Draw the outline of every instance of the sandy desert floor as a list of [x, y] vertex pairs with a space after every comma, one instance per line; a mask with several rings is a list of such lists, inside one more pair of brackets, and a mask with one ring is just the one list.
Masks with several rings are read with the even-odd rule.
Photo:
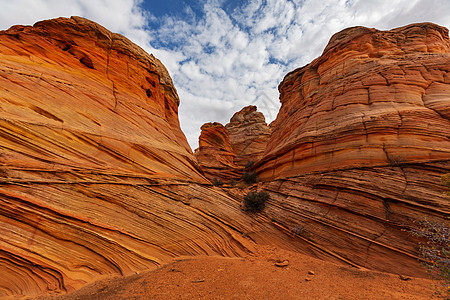
[[[255, 254], [242, 258], [203, 257], [181, 258], [154, 271], [149, 271], [127, 277], [115, 278], [97, 282], [68, 295], [51, 299], [432, 299], [436, 298], [431, 287], [433, 282], [427, 279], [419, 278], [401, 278], [397, 275], [357, 269], [353, 267], [326, 262], [304, 255], [267, 246], [259, 246]], [[282, 265], [288, 266], [276, 266], [277, 262]]]

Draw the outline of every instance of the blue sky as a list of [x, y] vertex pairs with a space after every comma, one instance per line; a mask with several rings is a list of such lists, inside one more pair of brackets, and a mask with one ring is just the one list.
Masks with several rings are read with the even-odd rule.
[[[143, 9], [151, 13], [154, 17], [160, 18], [164, 17], [168, 15], [175, 16], [183, 18], [186, 17], [186, 9], [189, 8], [193, 10], [199, 18], [203, 15], [203, 7], [204, 1], [193, 0], [195, 1], [177, 0], [154, 1], [146, 0], [148, 1], [143, 1], [139, 4]], [[226, 1], [237, 5], [242, 1]]]
[[234, 113], [249, 104], [256, 104], [270, 122], [275, 118], [279, 106], [277, 86], [287, 72], [304, 65], [320, 55], [332, 35], [342, 29], [358, 25], [385, 30], [413, 23], [427, 21], [450, 27], [450, 0], [249, 0], [245, 1], [225, 0], [46, 0], [0, 0], [0, 29], [6, 29], [15, 24], [33, 24], [37, 21], [62, 16], [79, 15], [100, 23], [111, 31], [121, 33], [161, 60], [170, 72], [181, 101], [179, 115], [182, 128], [192, 148], [196, 149], [201, 125], [206, 122], [216, 121], [226, 124]]

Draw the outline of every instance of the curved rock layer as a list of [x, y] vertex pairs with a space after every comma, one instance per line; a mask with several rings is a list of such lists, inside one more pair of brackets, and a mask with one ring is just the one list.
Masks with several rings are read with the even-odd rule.
[[[32, 27], [15, 26], [0, 33], [0, 280], [0, 297], [66, 293], [104, 277], [127, 275], [167, 263], [175, 256], [209, 254], [237, 256], [251, 250], [253, 243], [273, 243], [284, 248], [301, 250], [318, 256], [376, 269], [413, 275], [421, 272], [414, 258], [418, 245], [399, 228], [403, 224], [427, 215], [443, 220], [449, 212], [449, 205], [439, 185], [439, 175], [449, 171], [448, 142], [448, 88], [449, 82], [448, 31], [432, 24], [415, 25], [387, 32], [358, 28], [339, 33], [332, 39], [323, 56], [311, 64], [288, 75], [280, 86], [282, 107], [266, 152], [257, 166], [262, 176], [274, 179], [260, 184], [272, 194], [265, 213], [251, 216], [243, 213], [238, 202], [210, 184], [202, 174], [179, 126], [177, 114], [179, 100], [168, 73], [159, 61], [121, 36], [85, 19], [74, 17], [39, 22]], [[417, 90], [425, 92], [419, 100]]]
[[450, 171], [450, 43], [447, 29], [430, 23], [422, 23], [387, 31], [358, 27], [347, 29], [334, 35], [321, 56], [308, 65], [289, 73], [279, 86], [282, 107], [273, 125], [273, 132], [261, 161], [255, 167], [266, 182], [261, 185], [271, 192], [272, 200], [267, 209], [281, 224], [318, 249], [341, 258], [357, 265], [390, 272], [419, 273], [419, 267], [415, 262], [418, 242], [401, 231], [402, 227], [411, 225], [412, 221], [427, 218], [441, 220], [449, 225], [450, 201], [442, 192], [440, 176]]
[[3, 169], [9, 179], [16, 182], [45, 181], [58, 181], [59, 174], [71, 174], [74, 181], [81, 180], [88, 181], [92, 170], [98, 173], [92, 176], [111, 176], [109, 171], [114, 168], [117, 181], [134, 180], [142, 175], [146, 179], [169, 179], [202, 181], [203, 177], [196, 170], [193, 157], [185, 137], [180, 128], [177, 114], [179, 101], [177, 93], [166, 69], [159, 61], [120, 35], [111, 33], [99, 25], [78, 17], [67, 19], [58, 19], [40, 22], [31, 27], [15, 26], [1, 33], [0, 49], [1, 115], [1, 146], [6, 152], [1, 158]]
[[1, 213], [0, 218], [1, 229], [0, 250], [0, 296], [33, 296], [45, 294], [58, 294], [71, 292], [91, 282], [108, 277], [134, 274], [141, 271], [155, 268], [172, 261], [174, 257], [185, 255], [208, 255], [241, 256], [253, 250], [253, 242], [279, 244], [286, 248], [294, 249], [298, 243], [274, 228], [267, 219], [259, 217], [255, 220], [242, 212], [239, 203], [218, 190], [196, 184], [183, 185], [115, 184], [93, 183], [87, 184], [2, 184], [0, 188]]
[[260, 112], [257, 112], [257, 106], [247, 106], [240, 111], [234, 114], [229, 123], [224, 126], [227, 129], [233, 151], [236, 155], [234, 161], [237, 165], [244, 166], [249, 165], [250, 163], [259, 161], [262, 157], [271, 133], [271, 128], [266, 124], [264, 115]]
[[282, 106], [273, 126], [273, 135], [269, 141], [259, 169], [261, 176], [267, 179], [281, 178], [308, 172], [319, 172], [352, 167], [383, 165], [398, 162], [426, 162], [450, 159], [449, 125], [450, 113], [450, 43], [447, 29], [430, 23], [412, 25], [388, 31], [381, 31], [360, 27], [347, 29], [333, 36], [321, 57], [304, 67], [288, 73], [279, 87]]
[[40, 22], [32, 26], [16, 26], [0, 33], [0, 200], [0, 297], [66, 293], [103, 277], [131, 274], [169, 262], [174, 256], [185, 255], [214, 254], [234, 256], [251, 250], [252, 242], [275, 242], [291, 246], [291, 242], [263, 218], [257, 222], [242, 212], [238, 203], [219, 190], [212, 188], [200, 172], [185, 137], [179, 127], [177, 112], [179, 100], [168, 73], [161, 63], [125, 38], [83, 18], [71, 17]]
[[199, 147], [194, 152], [201, 170], [208, 179], [213, 180], [224, 180], [228, 181], [235, 178], [240, 178], [244, 168], [238, 166], [234, 162], [236, 155], [232, 148], [227, 130], [223, 125], [217, 122], [212, 123], [207, 123], [201, 126], [201, 134], [199, 138]]

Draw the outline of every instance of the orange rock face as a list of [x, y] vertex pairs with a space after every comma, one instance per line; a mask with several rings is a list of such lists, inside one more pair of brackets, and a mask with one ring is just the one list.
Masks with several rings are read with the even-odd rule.
[[270, 127], [266, 124], [264, 116], [261, 112], [257, 112], [256, 106], [247, 106], [240, 111], [234, 114], [229, 123], [224, 127], [227, 129], [233, 151], [236, 155], [234, 161], [237, 165], [244, 166], [250, 162], [258, 162], [262, 157], [271, 133]]
[[257, 222], [242, 212], [237, 201], [211, 186], [199, 171], [197, 163], [179, 126], [177, 113], [179, 100], [168, 73], [161, 63], [125, 38], [83, 18], [73, 17], [40, 22], [32, 26], [16, 26], [0, 33], [0, 262], [0, 297], [66, 293], [101, 278], [131, 274], [159, 266], [180, 255], [217, 254], [231, 256], [241, 255], [252, 248], [252, 241], [242, 236], [243, 232], [254, 241], [278, 241], [289, 245], [288, 240], [266, 221]]
[[236, 156], [232, 148], [226, 128], [220, 123], [215, 122], [213, 123], [206, 123], [201, 128], [201, 134], [199, 138], [199, 147], [195, 152], [199, 165], [206, 177], [212, 180], [215, 179], [228, 181], [234, 178], [239, 178], [244, 170], [233, 162]]
[[[263, 214], [248, 215], [241, 211], [239, 197], [232, 198], [221, 189], [213, 187], [204, 176], [180, 129], [177, 114], [179, 99], [168, 73], [161, 63], [125, 38], [83, 18], [71, 17], [40, 22], [32, 26], [15, 26], [0, 35], [0, 297], [68, 293], [101, 278], [131, 274], [158, 267], [181, 255], [212, 255], [239, 256], [252, 250], [255, 242], [269, 244], [359, 266], [409, 275], [421, 274], [417, 260], [417, 242], [400, 229], [425, 216], [442, 220], [449, 214], [449, 202], [439, 184], [439, 175], [449, 171], [449, 39], [447, 30], [432, 24], [418, 24], [386, 32], [354, 27], [333, 37], [322, 56], [307, 66], [288, 74], [280, 86], [282, 106], [263, 157], [255, 166], [266, 181], [259, 184], [272, 195]], [[210, 124], [204, 127], [200, 144], [213, 157], [221, 150], [220, 163], [234, 167], [234, 142], [222, 125]], [[256, 139], [247, 146], [258, 155], [263, 143]], [[236, 140], [243, 141], [247, 131], [236, 125]], [[255, 111], [243, 109], [243, 121]], [[244, 145], [238, 155], [249, 155]]]
[[450, 144], [448, 130], [450, 114], [449, 99], [450, 90], [448, 29], [426, 23], [408, 26], [384, 32], [360, 27], [345, 30], [333, 36], [321, 57], [306, 66], [288, 74], [279, 87], [282, 106], [274, 124], [274, 133], [267, 147], [261, 172], [263, 177], [269, 179], [294, 175], [300, 172], [311, 172], [364, 166], [385, 165], [399, 159], [403, 162], [423, 162], [449, 159]]
[[[1, 79], [2, 148], [10, 150], [2, 158], [4, 169], [9, 179], [17, 178], [17, 182], [32, 181], [57, 181], [59, 173], [72, 174], [73, 178], [89, 178], [91, 169], [107, 175], [111, 168], [120, 170], [122, 174], [115, 180], [137, 180], [140, 174], [156, 178], [202, 181], [202, 177], [193, 166], [191, 151], [183, 134], [180, 129], [177, 115], [179, 99], [168, 73], [159, 60], [147, 54], [124, 37], [110, 32], [98, 25], [77, 17], [70, 19], [59, 19], [40, 22], [33, 27], [15, 26], [1, 33], [0, 49], [1, 69]], [[41, 170], [54, 170], [51, 173]]]
[[357, 265], [390, 272], [418, 273], [416, 262], [417, 242], [400, 230], [404, 225], [409, 226], [413, 220], [432, 218], [449, 223], [450, 200], [442, 194], [443, 189], [440, 185], [440, 175], [450, 172], [450, 43], [447, 29], [430, 23], [411, 25], [387, 31], [357, 27], [344, 30], [334, 35], [322, 55], [311, 63], [288, 74], [279, 86], [282, 106], [273, 127], [273, 132], [263, 157], [257, 165], [259, 174], [266, 182], [262, 186], [271, 192], [272, 200], [266, 211], [308, 243], [317, 255], [334, 256]]
[[199, 140], [199, 147], [195, 152], [199, 164], [206, 177], [210, 179], [214, 178], [227, 181], [234, 179], [240, 179], [245, 169], [251, 163], [258, 161], [262, 157], [271, 132], [270, 127], [266, 124], [264, 116], [261, 112], [257, 112], [256, 106], [247, 106], [240, 111], [234, 114], [230, 121], [225, 127], [219, 123], [206, 123], [201, 127], [202, 131]]

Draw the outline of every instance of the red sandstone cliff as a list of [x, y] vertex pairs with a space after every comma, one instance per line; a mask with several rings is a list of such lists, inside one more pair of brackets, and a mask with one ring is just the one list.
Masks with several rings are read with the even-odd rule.
[[195, 154], [198, 161], [199, 165], [205, 176], [211, 180], [223, 180], [228, 181], [232, 179], [239, 178], [243, 172], [243, 168], [236, 165], [234, 162], [236, 155], [232, 148], [227, 130], [225, 128], [222, 124], [216, 122], [214, 123], [206, 123], [201, 128], [201, 134], [199, 138], [199, 148], [195, 150]]
[[[39, 22], [33, 26], [16, 26], [0, 33], [0, 296], [54, 294], [70, 292], [101, 278], [132, 274], [159, 266], [180, 255], [210, 255], [238, 256], [251, 250], [254, 242], [271, 244], [373, 269], [405, 274], [421, 273], [416, 259], [417, 245], [400, 227], [424, 216], [443, 220], [449, 213], [449, 202], [440, 191], [439, 176], [449, 171], [449, 39], [447, 30], [432, 24], [418, 24], [385, 32], [360, 27], [346, 30], [334, 36], [321, 57], [310, 64], [287, 75], [280, 87], [282, 106], [264, 154], [256, 166], [266, 182], [260, 184], [272, 197], [262, 214], [248, 215], [241, 211], [239, 199], [232, 199], [220, 189], [211, 187], [202, 174], [178, 124], [178, 97], [167, 71], [159, 61], [123, 37], [85, 19], [74, 17]], [[229, 151], [224, 132], [223, 140], [216, 143]]]
[[310, 251], [320, 256], [333, 256], [360, 266], [391, 272], [416, 272], [417, 243], [401, 231], [403, 225], [410, 225], [413, 220], [432, 218], [449, 223], [450, 201], [443, 193], [439, 177], [450, 171], [450, 45], [447, 29], [430, 23], [411, 25], [387, 31], [356, 27], [344, 30], [334, 35], [321, 56], [309, 64], [286, 75], [279, 87], [282, 106], [273, 127], [273, 132], [263, 157], [257, 164], [258, 173], [266, 182], [261, 186], [271, 192], [272, 199], [265, 212], [310, 245]]
[[264, 166], [260, 169], [264, 178], [284, 177], [301, 172], [320, 171], [347, 167], [385, 165], [398, 158], [405, 162], [413, 162], [449, 159], [448, 125], [450, 116], [449, 99], [449, 47], [448, 30], [433, 24], [426, 23], [403, 27], [386, 32], [360, 27], [350, 28], [334, 35], [321, 56], [308, 65], [288, 74], [279, 87], [282, 107], [274, 124], [274, 133], [264, 156]]
[[234, 179], [240, 179], [245, 170], [245, 168], [260, 160], [263, 154], [271, 132], [271, 128], [266, 124], [264, 116], [261, 112], [257, 112], [256, 106], [248, 106], [237, 112], [236, 112], [225, 127], [219, 123], [206, 123], [201, 128], [202, 130], [199, 139], [199, 147], [195, 152], [199, 164], [206, 177], [210, 179], [214, 178], [227, 181]]
[[40, 22], [32, 26], [15, 26], [0, 34], [0, 297], [12, 296], [68, 293], [100, 278], [130, 274], [157, 267], [180, 255], [216, 254], [230, 256], [241, 255], [252, 248], [252, 240], [243, 237], [243, 232], [254, 241], [287, 240], [266, 221], [256, 222], [240, 210], [240, 203], [217, 189], [213, 189], [200, 173], [195, 159], [179, 126], [177, 114], [179, 99], [168, 73], [161, 63], [125, 38], [83, 18], [73, 17]]
[[263, 155], [267, 143], [271, 133], [271, 128], [266, 124], [264, 116], [261, 112], [257, 112], [256, 106], [247, 106], [240, 111], [234, 114], [229, 123], [225, 125], [228, 133], [233, 150], [236, 155], [234, 162], [240, 166], [244, 166], [250, 162], [256, 162], [260, 160]]

